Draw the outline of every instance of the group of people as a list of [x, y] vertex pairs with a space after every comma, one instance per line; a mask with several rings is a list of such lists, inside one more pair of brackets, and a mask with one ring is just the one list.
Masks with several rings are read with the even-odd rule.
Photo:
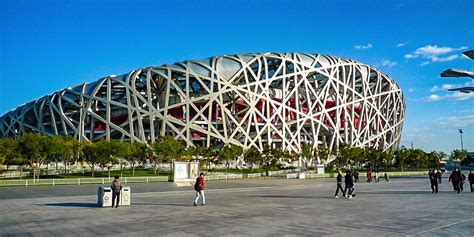
[[[459, 194], [460, 193], [464, 191], [464, 187], [463, 187], [466, 180], [466, 176], [462, 173], [458, 167], [455, 167], [453, 171], [450, 175], [448, 181], [448, 182], [452, 182], [453, 190]], [[439, 170], [437, 171], [433, 169], [434, 170], [430, 170], [429, 175], [432, 193], [437, 193], [438, 191], [438, 184], [442, 184], [442, 174]], [[473, 191], [474, 179], [474, 172], [471, 170], [468, 176], [468, 180], [470, 184], [470, 189], [472, 193]]]
[[[342, 191], [342, 196], [352, 200], [356, 196], [355, 193], [354, 183], [358, 181], [360, 175], [356, 172], [346, 171], [346, 175], [344, 177], [344, 189], [342, 185], [343, 176], [341, 171], [339, 170], [336, 178], [337, 184], [335, 195], [336, 200], [339, 198], [339, 191]], [[456, 167], [449, 177], [449, 182], [452, 182], [453, 188], [458, 194], [463, 191], [463, 184], [466, 178], [464, 174]], [[193, 204], [194, 206], [198, 206], [199, 199], [201, 199], [201, 205], [205, 205], [204, 184], [204, 180], [203, 173], [201, 173], [196, 179], [194, 187], [196, 194]], [[111, 185], [112, 193], [112, 206], [118, 207], [120, 196], [120, 191], [123, 187], [118, 175], [115, 178]], [[442, 173], [433, 169], [429, 171], [429, 176], [432, 193], [438, 193], [438, 184], [442, 184]], [[468, 180], [470, 184], [470, 188], [471, 192], [474, 192], [474, 172], [471, 170], [468, 176]], [[367, 182], [371, 182], [372, 176], [370, 169], [367, 173]], [[388, 183], [388, 176], [386, 172], [384, 176]], [[378, 179], [378, 175], [376, 175], [376, 179]]]
[[357, 180], [355, 177], [356, 172], [351, 172], [350, 170], [346, 171], [346, 175], [344, 176], [344, 180], [345, 186], [343, 190], [342, 185], [342, 181], [343, 175], [342, 177], [342, 173], [339, 169], [336, 179], [337, 183], [336, 193], [335, 194], [335, 198], [339, 198], [338, 194], [340, 189], [342, 193], [342, 197], [346, 197], [350, 199], [351, 199], [356, 196], [355, 195], [354, 183], [358, 180], [358, 173], [357, 176]]
[[[372, 173], [371, 170], [368, 170], [367, 173], [367, 181], [365, 182], [371, 183], [373, 179], [372, 177]], [[374, 181], [376, 182], [380, 182], [380, 173], [377, 171], [376, 170]], [[385, 182], [389, 182], [389, 177], [387, 172], [384, 173], [384, 179], [387, 181]]]
[[[199, 199], [201, 199], [201, 205], [203, 206], [205, 205], [204, 186], [204, 177], [203, 179], [204, 174], [200, 172], [200, 174], [196, 179], [195, 186], [194, 184], [194, 189], [196, 193], [195, 199], [193, 203], [194, 206], [198, 206]], [[122, 188], [122, 183], [118, 176], [115, 176], [113, 181], [111, 185], [112, 193], [112, 207], [118, 208], [120, 197], [120, 192]]]

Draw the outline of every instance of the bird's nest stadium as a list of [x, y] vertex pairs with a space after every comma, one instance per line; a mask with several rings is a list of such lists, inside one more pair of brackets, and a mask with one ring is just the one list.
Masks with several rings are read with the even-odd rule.
[[348, 59], [322, 54], [290, 53], [255, 53], [211, 57], [203, 60], [190, 60], [169, 65], [155, 66], [134, 70], [125, 75], [105, 77], [91, 83], [85, 83], [55, 92], [25, 104], [3, 115], [0, 119], [0, 137], [17, 137], [26, 132], [37, 132], [50, 135], [69, 134], [79, 140], [97, 141], [103, 139], [115, 139], [128, 141], [153, 142], [160, 136], [171, 135], [191, 146], [213, 147], [228, 143], [246, 148], [254, 146], [261, 150], [266, 144], [296, 153], [305, 142], [318, 146], [323, 145], [332, 150], [344, 143], [354, 146], [368, 146], [383, 150], [399, 146], [405, 111], [405, 101], [400, 87], [384, 73], [371, 66]]

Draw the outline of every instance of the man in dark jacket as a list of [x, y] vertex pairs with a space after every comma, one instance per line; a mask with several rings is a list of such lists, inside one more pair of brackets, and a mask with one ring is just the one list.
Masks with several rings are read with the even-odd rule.
[[468, 180], [470, 185], [470, 188], [471, 192], [474, 192], [473, 190], [474, 180], [474, 173], [471, 169], [470, 172], [468, 176]]
[[116, 201], [115, 207], [117, 208], [119, 204], [120, 200], [120, 192], [122, 188], [122, 184], [119, 178], [119, 176], [115, 176], [114, 179], [114, 180], [111, 185], [112, 193], [112, 208], [114, 205], [115, 199]]
[[437, 174], [438, 183], [441, 184], [442, 182], [442, 172], [441, 174], [440, 170], [437, 170], [436, 176]]
[[466, 179], [465, 175], [461, 172], [460, 175], [461, 173], [461, 181], [459, 183], [460, 189], [462, 193], [463, 191], [463, 186]]
[[461, 190], [460, 189], [460, 183], [462, 180], [462, 178], [461, 173], [457, 167], [456, 167], [449, 177], [449, 178], [448, 182], [452, 182], [453, 187], [454, 191], [455, 191], [459, 194]]
[[341, 190], [341, 191], [343, 195], [342, 194], [343, 198], [345, 196], [345, 192], [342, 187], [342, 175], [341, 171], [339, 171], [337, 177], [336, 176], [337, 186], [335, 196], [336, 200], [337, 199], [340, 197], [338, 196], [339, 190]]
[[432, 193], [437, 193], [438, 191], [438, 184], [437, 173], [436, 175], [434, 168], [429, 175], [430, 182], [431, 186]]
[[200, 176], [196, 178], [196, 182], [195, 183], [194, 188], [196, 192], [196, 196], [193, 205], [196, 206], [198, 205], [199, 198], [202, 197], [202, 204], [200, 205], [205, 205], [204, 185], [204, 180], [203, 175], [205, 174], [201, 173], [200, 172]]
[[353, 198], [354, 186], [354, 179], [351, 173], [352, 172], [348, 170], [346, 173], [345, 178], [345, 187], [344, 192], [349, 199], [351, 199]]

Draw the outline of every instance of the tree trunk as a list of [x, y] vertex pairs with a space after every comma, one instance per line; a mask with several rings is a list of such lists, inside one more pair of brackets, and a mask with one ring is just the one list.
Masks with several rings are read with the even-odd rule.
[[67, 175], [67, 161], [64, 161], [64, 176], [66, 179]]
[[132, 162], [132, 177], [134, 177], [135, 168], [135, 164], [134, 163], [136, 162]]

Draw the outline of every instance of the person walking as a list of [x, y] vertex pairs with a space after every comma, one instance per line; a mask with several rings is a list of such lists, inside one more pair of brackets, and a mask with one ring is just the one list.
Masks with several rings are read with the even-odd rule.
[[344, 192], [349, 199], [352, 199], [353, 197], [352, 195], [354, 190], [353, 185], [354, 187], [354, 179], [351, 173], [352, 172], [348, 170], [347, 172], [346, 170], [345, 181], [345, 187]]
[[341, 191], [343, 195], [341, 196], [343, 197], [345, 196], [345, 192], [342, 187], [342, 173], [339, 169], [338, 174], [336, 178], [337, 184], [337, 186], [335, 194], [335, 198], [337, 199], [340, 197], [338, 196], [339, 190]]
[[429, 173], [429, 177], [431, 186], [432, 193], [437, 193], [438, 191], [438, 183], [437, 174], [436, 174], [434, 169]]
[[455, 167], [453, 171], [450, 175], [448, 181], [449, 182], [451, 182], [454, 190], [455, 191], [459, 194], [461, 190], [460, 189], [460, 183], [462, 179], [461, 172], [460, 172], [458, 167]]
[[367, 182], [369, 182], [370, 183], [372, 179], [372, 173], [369, 169], [367, 172]]
[[461, 175], [461, 180], [459, 184], [461, 192], [463, 192], [463, 186], [465, 182], [466, 178], [464, 174], [462, 172], [460, 173]]
[[438, 183], [441, 184], [442, 182], [442, 174], [440, 170], [437, 170], [436, 176], [437, 174]]
[[204, 186], [204, 177], [203, 179], [204, 174], [202, 173], [199, 174], [201, 175], [197, 177], [196, 180], [194, 187], [195, 191], [196, 191], [196, 195], [193, 205], [197, 207], [199, 199], [201, 196], [202, 200], [201, 205], [206, 205], [205, 203]]
[[473, 188], [474, 182], [474, 173], [471, 169], [470, 172], [468, 176], [468, 180], [470, 185], [470, 191], [473, 192], [474, 192]]
[[354, 171], [354, 176], [353, 174], [355, 182], [359, 182], [359, 173], [356, 171]]
[[114, 177], [114, 180], [111, 185], [112, 193], [112, 207], [114, 206], [114, 202], [116, 201], [115, 208], [117, 208], [119, 204], [120, 200], [120, 192], [122, 188], [122, 184], [121, 180], [120, 180], [118, 175]]

